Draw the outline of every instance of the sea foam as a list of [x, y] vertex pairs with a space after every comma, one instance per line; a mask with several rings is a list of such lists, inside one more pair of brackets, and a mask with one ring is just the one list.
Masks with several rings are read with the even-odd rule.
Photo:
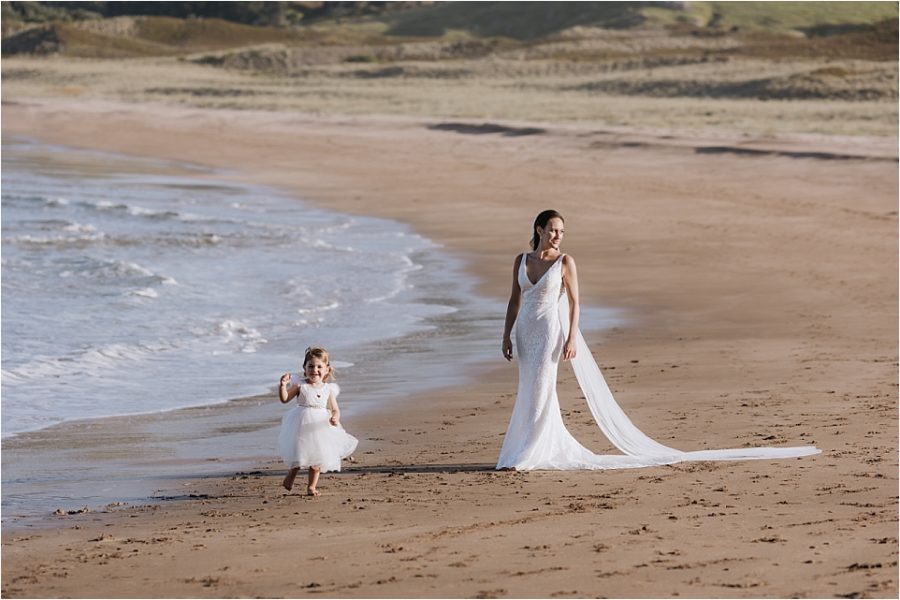
[[[119, 163], [114, 155], [103, 159], [109, 171], [102, 176], [31, 166], [22, 161], [5, 162], [17, 147], [4, 147], [3, 189], [3, 236], [2, 434], [6, 436], [70, 420], [161, 411], [220, 402], [269, 390], [282, 371], [295, 370], [306, 346], [324, 345], [344, 368], [342, 383], [352, 396], [355, 385], [367, 403], [443, 383], [447, 367], [440, 355], [454, 335], [467, 337], [465, 356], [474, 354], [471, 337], [495, 338], [475, 332], [488, 317], [480, 316], [486, 304], [472, 294], [456, 263], [431, 242], [396, 222], [322, 211], [268, 189], [222, 183], [199, 171], [195, 177], [155, 176], [127, 170], [135, 161]], [[33, 401], [36, 383], [53, 402]], [[431, 339], [440, 330], [445, 339]], [[32, 152], [42, 147], [26, 143]]]

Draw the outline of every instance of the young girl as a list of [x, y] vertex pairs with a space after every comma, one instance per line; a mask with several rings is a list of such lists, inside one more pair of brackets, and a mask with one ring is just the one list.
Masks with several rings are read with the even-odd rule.
[[330, 382], [334, 377], [327, 352], [324, 348], [312, 347], [306, 349], [303, 365], [304, 380], [297, 385], [291, 385], [291, 373], [285, 373], [280, 379], [279, 398], [282, 403], [287, 403], [297, 397], [297, 404], [284, 415], [279, 436], [279, 447], [283, 459], [290, 469], [283, 482], [283, 486], [290, 492], [300, 468], [308, 468], [307, 496], [319, 496], [316, 486], [321, 471], [341, 471], [341, 458], [349, 457], [358, 445], [358, 440], [346, 432], [340, 425], [340, 413], [337, 400], [340, 390], [338, 384]]

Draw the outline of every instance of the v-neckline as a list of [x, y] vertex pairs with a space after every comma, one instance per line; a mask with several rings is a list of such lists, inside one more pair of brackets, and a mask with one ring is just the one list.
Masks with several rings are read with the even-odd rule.
[[522, 266], [526, 280], [530, 283], [532, 287], [537, 286], [543, 279], [547, 274], [563, 256], [562, 252], [538, 279], [537, 281], [532, 281], [528, 274], [527, 269], [527, 261], [530, 253], [523, 253], [523, 259]]

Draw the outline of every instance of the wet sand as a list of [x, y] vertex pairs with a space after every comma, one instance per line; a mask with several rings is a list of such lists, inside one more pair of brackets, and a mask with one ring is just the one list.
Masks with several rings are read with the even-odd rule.
[[[391, 410], [344, 424], [363, 441], [356, 462], [339, 475], [324, 474], [319, 499], [281, 491], [282, 468], [272, 459], [239, 474], [184, 480], [181, 493], [148, 506], [115, 506], [106, 511], [47, 517], [52, 527], [3, 531], [4, 596], [153, 596], [500, 597], [634, 596], [747, 597], [895, 597], [897, 593], [897, 138], [753, 137], [510, 122], [492, 133], [420, 119], [393, 117], [336, 117], [69, 101], [28, 101], [3, 105], [4, 131], [51, 142], [230, 168], [237, 179], [279, 187], [333, 210], [401, 219], [464, 260], [485, 296], [506, 297], [514, 255], [525, 249], [534, 213], [552, 206], [567, 216], [566, 250], [578, 260], [583, 303], [627, 310], [627, 324], [587, 338], [617, 398], [639, 428], [666, 444], [685, 450], [753, 445], [818, 445], [824, 454], [803, 459], [682, 465], [626, 471], [502, 473], [492, 471], [514, 398], [516, 367], [503, 364], [472, 384], [409, 398]], [[593, 424], [568, 367], [562, 369], [560, 394], [566, 422], [577, 437], [597, 452], [613, 451]], [[541, 132], [506, 135], [527, 128]]]

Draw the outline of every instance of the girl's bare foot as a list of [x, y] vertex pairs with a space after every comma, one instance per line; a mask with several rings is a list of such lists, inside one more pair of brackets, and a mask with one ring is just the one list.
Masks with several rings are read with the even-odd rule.
[[315, 497], [320, 495], [320, 493], [315, 487], [309, 486], [308, 485], [307, 491], [307, 495]]
[[296, 477], [300, 469], [291, 469], [285, 477], [283, 481], [283, 486], [286, 490], [291, 491]]

